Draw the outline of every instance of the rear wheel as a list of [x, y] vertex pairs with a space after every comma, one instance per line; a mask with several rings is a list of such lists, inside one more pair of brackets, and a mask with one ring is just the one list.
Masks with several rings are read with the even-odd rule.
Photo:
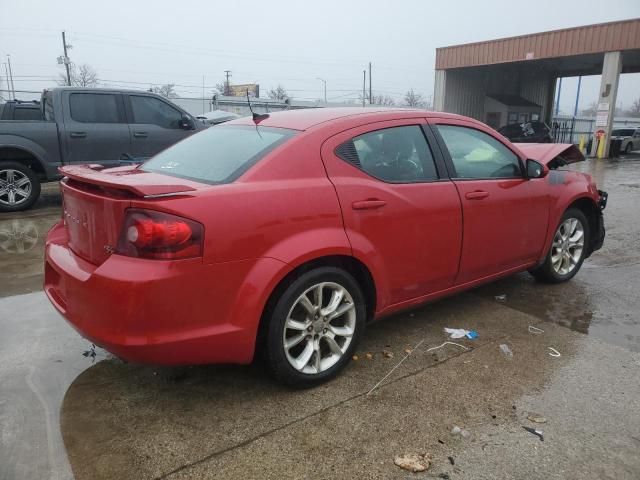
[[34, 172], [27, 166], [17, 162], [0, 162], [0, 212], [10, 212], [24, 210], [32, 206], [40, 194], [40, 184]]
[[571, 208], [564, 213], [556, 230], [551, 247], [543, 264], [530, 272], [536, 279], [549, 283], [559, 283], [571, 279], [580, 269], [585, 257], [590, 232], [588, 220], [580, 209]]
[[278, 380], [295, 387], [309, 387], [326, 381], [334, 377], [350, 360], [364, 329], [366, 311], [363, 294], [355, 279], [345, 271], [332, 267], [321, 267], [305, 273], [296, 279], [286, 288], [277, 301], [270, 316], [266, 341], [266, 350], [268, 366]]

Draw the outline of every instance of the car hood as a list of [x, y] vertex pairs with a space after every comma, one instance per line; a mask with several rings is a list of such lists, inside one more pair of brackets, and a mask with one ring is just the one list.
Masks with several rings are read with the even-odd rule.
[[575, 144], [534, 143], [515, 143], [516, 146], [529, 158], [544, 164], [551, 169], [555, 169], [561, 166], [582, 161], [586, 158]]

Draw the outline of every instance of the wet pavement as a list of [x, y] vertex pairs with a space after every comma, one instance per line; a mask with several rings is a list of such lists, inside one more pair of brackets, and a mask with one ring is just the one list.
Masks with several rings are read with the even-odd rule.
[[[215, 366], [173, 370], [127, 365], [99, 351], [95, 363], [81, 354], [89, 346], [54, 311], [41, 291], [43, 237], [60, 215], [60, 199], [53, 184], [33, 211], [0, 217], [0, 346], [0, 479], [65, 478], [91, 479], [114, 478], [550, 478], [640, 478], [640, 278], [640, 157], [617, 160], [584, 162], [576, 168], [591, 173], [610, 196], [606, 215], [607, 237], [604, 248], [591, 257], [571, 282], [554, 286], [538, 284], [526, 272], [370, 325], [355, 360], [337, 380], [312, 390], [291, 391], [272, 382], [259, 366], [239, 367]], [[430, 452], [435, 462], [425, 474], [410, 474], [392, 464], [395, 454]], [[476, 329], [481, 337], [435, 348], [445, 341], [443, 327]], [[417, 344], [421, 345], [371, 394], [367, 393]], [[526, 419], [531, 411], [546, 417], [541, 425]], [[454, 425], [470, 432], [468, 437], [450, 435]], [[542, 429], [545, 441], [525, 430], [523, 426]], [[501, 344], [508, 345], [513, 357], [502, 354]], [[382, 350], [392, 350], [394, 358], [384, 358]], [[553, 358], [550, 346], [562, 355]]]

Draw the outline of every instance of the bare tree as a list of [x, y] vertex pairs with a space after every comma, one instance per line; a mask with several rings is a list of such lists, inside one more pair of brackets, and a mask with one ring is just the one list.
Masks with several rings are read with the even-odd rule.
[[152, 92], [160, 95], [164, 97], [171, 99], [180, 97], [174, 90], [175, 84], [166, 84], [161, 86], [155, 86], [150, 89]]
[[[70, 78], [72, 86], [83, 87], [89, 87], [94, 88], [99, 85], [97, 73], [90, 65], [86, 64], [79, 65], [71, 64], [70, 69]], [[65, 74], [60, 74], [58, 82], [59, 85], [67, 85], [67, 78]]]
[[[387, 95], [372, 95], [371, 104], [375, 105], [384, 106], [393, 106], [395, 105], [395, 101], [391, 96]], [[368, 101], [368, 97], [365, 97], [365, 101]], [[360, 94], [360, 100], [362, 100], [362, 96]]]
[[417, 93], [411, 88], [405, 95], [404, 99], [406, 106], [417, 108], [421, 108], [425, 107], [426, 103], [423, 99], [422, 95]]
[[640, 116], [640, 96], [633, 101], [633, 102], [631, 106], [627, 111], [627, 115], [632, 116]]
[[225, 81], [223, 81], [216, 84], [215, 87], [222, 95], [229, 96], [232, 94], [231, 90], [231, 86]]
[[286, 100], [290, 98], [286, 91], [282, 85], [278, 84], [278, 85], [274, 90], [273, 88], [267, 92], [268, 97], [272, 99], [285, 101]]

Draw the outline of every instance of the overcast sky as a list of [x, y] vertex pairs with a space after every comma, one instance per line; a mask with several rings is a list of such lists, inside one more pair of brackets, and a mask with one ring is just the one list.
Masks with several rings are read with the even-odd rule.
[[[181, 1], [94, 1], [0, 0], [0, 55], [3, 63], [11, 55], [16, 90], [39, 90], [52, 85], [63, 70], [55, 61], [62, 52], [60, 31], [66, 30], [72, 61], [78, 64], [88, 63], [95, 68], [103, 85], [141, 88], [173, 82], [180, 96], [201, 96], [203, 79], [207, 97], [215, 84], [223, 80], [224, 70], [232, 70], [232, 83], [259, 83], [263, 92], [280, 82], [295, 99], [317, 99], [323, 97], [321, 77], [327, 81], [328, 99], [337, 101], [355, 99], [362, 87], [362, 70], [372, 61], [374, 93], [390, 95], [399, 102], [410, 87], [427, 97], [433, 94], [435, 51], [438, 47], [602, 22], [640, 17], [640, 0], [510, 1], [343, 0]], [[624, 108], [640, 95], [640, 74], [622, 75], [618, 101]], [[599, 77], [584, 78], [580, 105], [584, 107], [596, 99]], [[572, 112], [576, 80], [564, 82], [561, 103], [563, 111]], [[21, 98], [33, 98], [34, 94], [25, 94]]]

